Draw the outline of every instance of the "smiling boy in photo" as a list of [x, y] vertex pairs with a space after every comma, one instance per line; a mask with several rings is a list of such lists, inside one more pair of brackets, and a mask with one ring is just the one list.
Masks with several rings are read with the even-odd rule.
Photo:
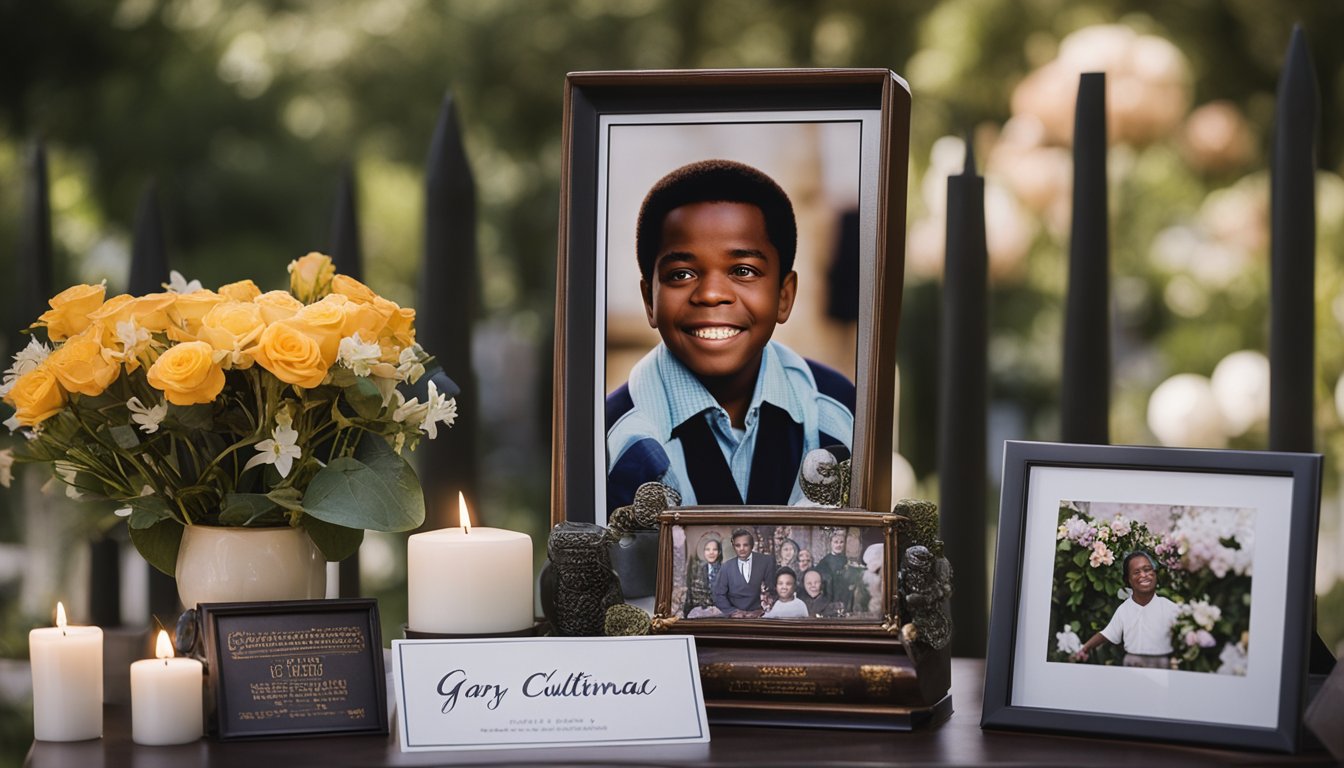
[[683, 505], [792, 504], [803, 497], [796, 478], [803, 455], [820, 446], [852, 443], [854, 387], [844, 376], [771, 340], [775, 326], [788, 320], [796, 296], [798, 279], [793, 266], [798, 237], [792, 205], [780, 186], [758, 169], [732, 161], [706, 160], [678, 168], [654, 184], [640, 208], [636, 237], [641, 292], [650, 326], [658, 330], [663, 341], [635, 365], [627, 382], [607, 397], [608, 511], [630, 503], [638, 485], [655, 479], [680, 491]]

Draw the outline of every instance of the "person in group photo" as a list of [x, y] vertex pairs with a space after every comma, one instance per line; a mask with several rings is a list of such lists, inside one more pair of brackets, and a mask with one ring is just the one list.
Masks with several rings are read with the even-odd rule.
[[810, 616], [822, 616], [828, 610], [830, 602], [826, 594], [826, 586], [824, 578], [820, 571], [813, 569], [802, 571], [800, 598], [807, 605]]
[[763, 612], [763, 597], [774, 584], [776, 565], [772, 556], [755, 551], [756, 536], [750, 529], [740, 528], [732, 531], [731, 542], [736, 557], [725, 564], [712, 588], [713, 604], [725, 614], [735, 618], [760, 617]]
[[809, 549], [803, 548], [798, 551], [798, 572], [803, 573], [813, 568], [814, 564], [812, 553]]
[[797, 575], [793, 569], [786, 567], [781, 567], [775, 575], [775, 600], [768, 610], [764, 613], [763, 618], [771, 619], [784, 618], [807, 618], [810, 614], [807, 604], [796, 594], [797, 582]]
[[717, 534], [707, 534], [702, 538], [698, 557], [694, 554], [688, 559], [686, 580], [687, 592], [684, 615], [689, 618], [715, 616], [721, 614], [714, 604], [712, 588], [718, 577], [723, 565], [722, 544]]
[[1085, 662], [1093, 650], [1105, 643], [1120, 644], [1124, 648], [1123, 666], [1170, 670], [1173, 650], [1171, 639], [1172, 628], [1178, 618], [1179, 606], [1168, 598], [1156, 594], [1158, 585], [1156, 560], [1145, 551], [1137, 550], [1127, 554], [1122, 561], [1122, 573], [1125, 586], [1131, 590], [1131, 594], [1116, 610], [1107, 626], [1087, 640], [1074, 655], [1074, 661]]
[[796, 572], [800, 572], [798, 559], [799, 547], [796, 541], [791, 538], [784, 538], [777, 544], [776, 551], [776, 555], [779, 568], [790, 568]]
[[648, 322], [662, 340], [634, 366], [627, 381], [606, 397], [605, 416], [608, 463], [607, 511], [630, 504], [638, 486], [656, 480], [679, 491], [684, 505], [792, 505], [803, 497], [797, 478], [804, 454], [821, 446], [852, 443], [856, 389], [840, 372], [804, 357], [771, 338], [777, 325], [788, 321], [797, 294], [798, 278], [794, 265], [798, 234], [792, 203], [783, 189], [764, 172], [739, 162], [712, 158], [677, 168], [655, 183], [640, 207], [635, 234], [641, 293]]

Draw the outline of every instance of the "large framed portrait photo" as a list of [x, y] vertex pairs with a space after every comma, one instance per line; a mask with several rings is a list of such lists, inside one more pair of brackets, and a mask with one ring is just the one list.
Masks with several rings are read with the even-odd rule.
[[[632, 501], [634, 488], [659, 478], [679, 492], [685, 506], [790, 506], [802, 501], [797, 477], [804, 452], [841, 445], [852, 461], [848, 506], [881, 511], [888, 505], [895, 336], [902, 276], [909, 92], [888, 70], [735, 70], [573, 73], [567, 77], [557, 318], [552, 519], [606, 524], [609, 512]], [[737, 438], [753, 446], [745, 451], [722, 450]], [[707, 410], [722, 411], [720, 423], [701, 415]]]
[[1291, 751], [1296, 748], [1304, 697], [1320, 492], [1321, 455], [1012, 442], [1006, 448], [982, 726], [1061, 731]]

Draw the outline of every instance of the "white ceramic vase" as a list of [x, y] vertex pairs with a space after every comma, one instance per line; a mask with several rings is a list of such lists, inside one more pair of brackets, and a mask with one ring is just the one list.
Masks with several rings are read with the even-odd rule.
[[175, 570], [179, 596], [185, 608], [193, 608], [198, 603], [311, 599], [324, 597], [326, 588], [326, 563], [320, 552], [302, 528], [254, 528], [189, 525], [184, 528]]

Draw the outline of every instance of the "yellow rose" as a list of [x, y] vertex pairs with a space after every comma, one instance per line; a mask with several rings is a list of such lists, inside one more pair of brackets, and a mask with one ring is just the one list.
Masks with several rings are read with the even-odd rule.
[[94, 325], [79, 334], [70, 338], [47, 358], [46, 365], [65, 391], [90, 396], [101, 395], [120, 373], [120, 365], [105, 358], [102, 342], [102, 326]]
[[391, 301], [378, 296], [373, 305], [387, 318], [387, 323], [381, 332], [381, 338], [389, 338], [398, 346], [404, 347], [413, 344], [415, 340], [415, 332], [414, 328], [415, 310], [410, 308], [404, 308]]
[[222, 391], [225, 383], [224, 371], [213, 361], [213, 349], [208, 343], [200, 341], [189, 341], [172, 346], [162, 354], [148, 370], [147, 379], [150, 385], [164, 392], [168, 402], [181, 406], [209, 403]]
[[121, 294], [105, 301], [99, 308], [88, 314], [92, 323], [101, 326], [105, 332], [116, 334], [116, 323], [129, 319], [130, 306], [136, 298], [128, 294]]
[[290, 277], [290, 292], [305, 304], [310, 304], [328, 295], [331, 291], [335, 268], [329, 256], [316, 252], [311, 252], [303, 257], [292, 262], [288, 266]]
[[31, 427], [39, 424], [60, 411], [67, 403], [67, 395], [49, 368], [43, 363], [18, 378], [5, 400], [16, 407], [16, 419], [22, 425]]
[[216, 357], [229, 360], [225, 368], [249, 368], [254, 360], [244, 350], [254, 344], [266, 326], [262, 320], [260, 307], [250, 301], [243, 302], [231, 301], [216, 305], [203, 319], [198, 335], [200, 340], [207, 342], [216, 350]]
[[333, 279], [331, 290], [333, 294], [343, 295], [356, 302], [364, 304], [371, 304], [379, 297], [374, 291], [357, 279], [341, 274], [336, 274]]
[[345, 307], [350, 302], [346, 297], [339, 295], [328, 295], [319, 301], [304, 307], [291, 318], [282, 322], [307, 334], [318, 342], [322, 357], [329, 367], [335, 362], [346, 319]]
[[378, 339], [387, 323], [386, 317], [373, 306], [350, 301], [344, 306], [345, 318], [341, 334], [342, 338], [358, 334], [363, 338], [369, 340], [374, 340]]
[[200, 328], [203, 317], [212, 309], [224, 301], [223, 297], [213, 291], [201, 290], [189, 293], [176, 295], [169, 316], [173, 323], [169, 328], [170, 338], [180, 338], [180, 340], [195, 340]]
[[35, 325], [46, 325], [49, 339], [53, 342], [61, 341], [82, 331], [91, 324], [89, 315], [103, 304], [105, 292], [105, 286], [80, 284], [66, 289], [49, 300], [50, 309], [42, 314]]
[[218, 294], [229, 300], [244, 302], [252, 301], [262, 293], [251, 279], [245, 279], [222, 286], [218, 290]]
[[261, 294], [252, 301], [259, 306], [263, 320], [269, 325], [281, 320], [291, 317], [305, 305], [288, 292], [276, 290]]
[[329, 365], [324, 361], [318, 342], [311, 336], [286, 322], [280, 322], [269, 326], [263, 331], [255, 346], [246, 351], [255, 358], [257, 363], [284, 382], [311, 389], [321, 384], [326, 375]]
[[148, 294], [138, 297], [129, 305], [128, 312], [130, 318], [135, 320], [137, 325], [152, 332], [163, 332], [172, 324], [169, 315], [170, 309], [174, 306], [177, 294], [161, 292]]

